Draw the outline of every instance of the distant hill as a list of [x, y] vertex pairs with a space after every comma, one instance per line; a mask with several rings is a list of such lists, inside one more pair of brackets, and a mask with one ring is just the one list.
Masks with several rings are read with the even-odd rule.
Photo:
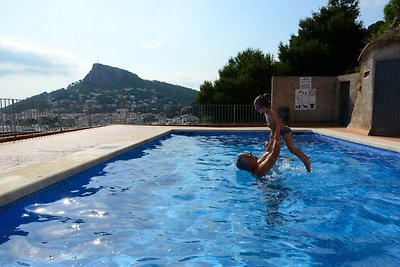
[[40, 102], [44, 100], [50, 100], [48, 102], [59, 103], [56, 108], [62, 108], [64, 112], [85, 112], [88, 108], [92, 112], [113, 112], [119, 108], [124, 107], [131, 111], [135, 111], [139, 110], [159, 112], [172, 106], [186, 106], [195, 103], [198, 91], [189, 88], [158, 81], [151, 81], [142, 79], [129, 71], [101, 64], [95, 63], [89, 73], [85, 76], [83, 80], [70, 84], [66, 89], [64, 88], [48, 93], [46, 92], [27, 99], [23, 102], [27, 102], [32, 100]]

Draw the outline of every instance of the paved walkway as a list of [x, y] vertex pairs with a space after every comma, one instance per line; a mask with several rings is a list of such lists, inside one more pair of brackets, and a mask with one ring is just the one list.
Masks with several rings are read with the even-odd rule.
[[[220, 128], [153, 126], [113, 125], [109, 126], [28, 139], [0, 144], [0, 206], [8, 203], [65, 178], [112, 158], [146, 142], [165, 134], [175, 129], [190, 131], [198, 130], [203, 131], [244, 131], [265, 130], [265, 127], [235, 128]], [[314, 132], [347, 140], [354, 141], [400, 152], [400, 138], [391, 138], [373, 137], [355, 133], [340, 128], [334, 129], [313, 129]], [[312, 130], [305, 128], [296, 128], [300, 130]]]
[[369, 136], [365, 134], [358, 131], [355, 131], [351, 129], [341, 128], [318, 128], [313, 130], [313, 132], [338, 138], [345, 140], [359, 143], [375, 147], [381, 148], [398, 152], [400, 152], [400, 138], [383, 137], [375, 136]]
[[77, 152], [83, 151], [98, 146], [106, 146], [111, 143], [128, 139], [133, 142], [145, 140], [147, 138], [170, 130], [172, 128], [137, 126], [114, 125], [110, 126], [95, 128], [40, 137], [12, 142], [0, 143], [0, 174], [6, 172], [42, 162], [53, 161], [58, 158]]

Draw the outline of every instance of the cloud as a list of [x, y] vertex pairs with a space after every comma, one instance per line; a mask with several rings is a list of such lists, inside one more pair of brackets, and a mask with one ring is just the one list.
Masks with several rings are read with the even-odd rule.
[[41, 75], [62, 75], [66, 76], [76, 71], [78, 67], [78, 62], [72, 54], [66, 51], [60, 50], [53, 50], [35, 46], [29, 44], [6, 39], [0, 39], [0, 76], [24, 74]]
[[163, 47], [165, 45], [166, 41], [165, 39], [153, 39], [155, 40], [150, 40], [145, 42], [142, 44], [143, 48], [148, 49], [157, 49]]

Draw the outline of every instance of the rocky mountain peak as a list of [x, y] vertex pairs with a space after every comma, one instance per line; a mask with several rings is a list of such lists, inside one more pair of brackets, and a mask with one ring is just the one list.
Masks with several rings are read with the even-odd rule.
[[126, 70], [101, 64], [99, 63], [94, 63], [90, 71], [83, 80], [84, 82], [88, 82], [94, 85], [94, 86], [102, 88], [110, 86], [110, 82], [114, 84], [123, 81], [135, 82], [135, 83], [144, 81], [136, 75]]

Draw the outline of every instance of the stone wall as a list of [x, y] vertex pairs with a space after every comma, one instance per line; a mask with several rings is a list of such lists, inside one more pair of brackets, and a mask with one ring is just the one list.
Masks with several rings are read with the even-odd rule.
[[279, 114], [280, 107], [288, 107], [289, 113], [288, 124], [299, 124], [320, 123], [337, 125], [338, 113], [337, 101], [338, 79], [336, 76], [332, 77], [311, 77], [311, 87], [316, 90], [316, 105], [314, 110], [295, 110], [295, 90], [300, 88], [300, 77], [296, 76], [288, 77], [289, 76], [273, 77], [272, 80], [272, 91], [271, 89], [272, 109]]
[[348, 126], [352, 128], [356, 128], [370, 131], [372, 120], [373, 92], [372, 84], [373, 84], [373, 74], [374, 72], [373, 67], [374, 67], [372, 58], [365, 61], [362, 67], [362, 71], [360, 75], [360, 85], [357, 89], [358, 92], [353, 112], [352, 113], [351, 120]]
[[361, 86], [358, 91], [359, 91], [353, 112], [349, 127], [362, 129], [370, 131], [372, 126], [373, 106], [373, 96], [375, 72], [375, 62], [379, 60], [386, 60], [400, 57], [400, 41], [396, 39], [394, 40], [387, 40], [384, 38], [382, 40], [371, 43], [363, 52], [360, 57], [362, 60], [362, 70], [360, 74]]

